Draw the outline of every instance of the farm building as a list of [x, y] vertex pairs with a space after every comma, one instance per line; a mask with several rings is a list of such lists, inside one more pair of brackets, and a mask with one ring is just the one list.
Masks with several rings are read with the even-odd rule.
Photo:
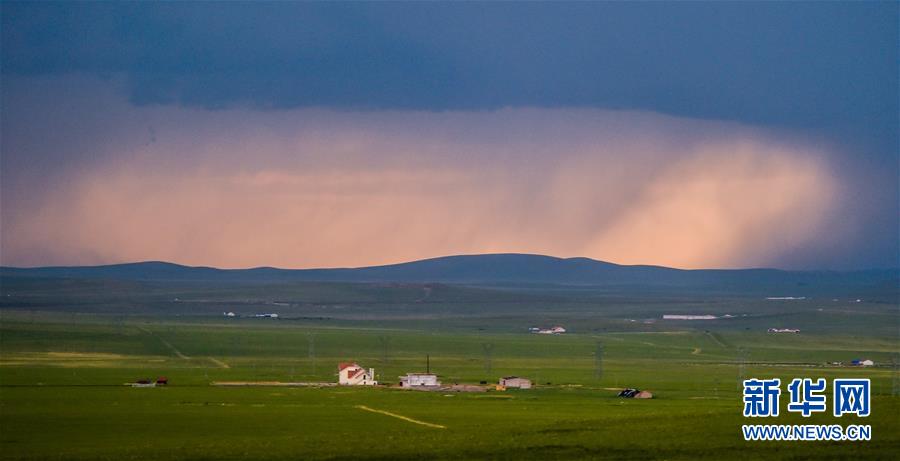
[[409, 373], [405, 376], [400, 377], [400, 383], [401, 387], [406, 388], [429, 387], [439, 387], [441, 384], [438, 380], [436, 375], [428, 373]]
[[874, 362], [872, 360], [868, 359], [863, 360], [859, 359], [855, 359], [851, 361], [851, 364], [855, 366], [874, 366]]
[[662, 319], [669, 320], [713, 320], [717, 318], [716, 316], [712, 315], [694, 315], [672, 314], [664, 314]]
[[339, 364], [339, 385], [376, 385], [378, 384], [375, 378], [374, 368], [370, 368], [368, 371], [356, 364], [357, 363], [343, 362]]
[[532, 383], [529, 379], [513, 376], [504, 377], [499, 380], [499, 385], [506, 388], [512, 388], [529, 389], [532, 387]]
[[537, 334], [563, 334], [567, 331], [564, 327], [560, 326], [555, 326], [548, 329], [544, 329], [535, 327], [529, 328], [529, 332]]

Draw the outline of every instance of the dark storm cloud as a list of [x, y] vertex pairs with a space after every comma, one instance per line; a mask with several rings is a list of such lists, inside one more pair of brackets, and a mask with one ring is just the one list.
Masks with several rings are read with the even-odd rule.
[[[803, 250], [787, 244], [771, 263], [791, 267], [898, 265], [898, 196], [898, 6], [897, 2], [673, 3], [261, 3], [36, 3], [0, 2], [2, 153], [0, 167], [5, 233], [27, 213], [44, 213], [39, 201], [46, 191], [67, 191], [98, 171], [118, 171], [151, 145], [172, 142], [161, 121], [179, 114], [185, 142], [174, 146], [185, 159], [159, 157], [160, 170], [171, 169], [176, 178], [192, 164], [213, 165], [217, 160], [192, 147], [234, 132], [272, 129], [284, 120], [300, 121], [288, 131], [302, 129], [319, 109], [334, 114], [336, 126], [345, 127], [355, 117], [428, 119], [431, 123], [389, 124], [426, 163], [431, 139], [416, 129], [442, 129], [441, 113], [471, 120], [494, 120], [484, 128], [506, 134], [493, 112], [539, 110], [548, 126], [518, 126], [535, 145], [566, 145], [565, 130], [553, 128], [559, 114], [619, 111], [642, 111], [687, 119], [739, 122], [739, 126], [764, 127], [768, 139], [785, 139], [827, 154], [828, 178], [842, 187], [826, 188], [838, 204], [830, 212], [847, 213], [841, 221], [860, 230], [833, 255], [818, 254], [823, 242]], [[469, 167], [498, 162], [511, 147], [503, 143], [477, 151], [486, 158], [468, 158]], [[649, 118], [633, 117], [632, 136], [658, 138], [659, 125], [640, 126]], [[464, 151], [480, 125], [468, 121], [455, 136]], [[710, 161], [733, 162], [736, 150], [729, 148], [710, 154]], [[42, 242], [19, 252], [47, 251], [46, 262], [63, 260]], [[214, 121], [222, 114], [240, 114], [226, 132]], [[365, 152], [374, 165], [389, 157], [388, 150]], [[652, 150], [674, 162], [678, 148]], [[571, 211], [572, 217], [590, 214], [587, 206]], [[270, 150], [292, 155], [290, 147], [268, 146]], [[239, 152], [256, 161], [256, 147]], [[692, 142], [712, 135], [696, 130]], [[777, 163], [787, 171], [803, 163]], [[540, 155], [566, 157], [551, 148]], [[575, 123], [588, 132], [604, 128]], [[668, 209], [654, 208], [667, 217]]]
[[580, 106], [653, 110], [670, 114], [795, 126], [885, 123], [896, 113], [897, 3], [880, 3], [700, 4], [619, 3], [525, 4], [489, 3], [443, 4], [255, 3], [75, 4], [5, 4], [3, 19], [3, 68], [6, 73], [57, 73], [74, 71], [127, 74], [134, 103], [166, 103], [218, 107], [245, 102], [260, 107], [326, 106], [427, 109], [489, 109], [507, 106]]
[[[625, 263], [652, 263], [685, 267], [828, 264], [841, 263], [842, 247], [855, 231], [844, 224], [843, 181], [832, 173], [827, 150], [735, 123], [692, 120], [644, 112], [585, 109], [505, 109], [494, 111], [336, 111], [332, 109], [257, 110], [241, 109], [206, 110], [163, 105], [132, 106], [106, 83], [93, 82], [106, 90], [90, 89], [91, 81], [70, 82], [71, 93], [92, 95], [81, 99], [55, 91], [49, 86], [14, 93], [31, 95], [30, 99], [7, 98], [15, 108], [53, 114], [51, 131], [29, 131], [44, 124], [34, 119], [5, 121], [11, 135], [3, 137], [4, 151], [17, 151], [20, 157], [59, 150], [61, 163], [78, 157], [77, 166], [63, 168], [62, 182], [46, 176], [52, 165], [15, 165], [17, 188], [2, 181], [2, 262], [19, 265], [88, 264], [157, 259], [229, 267], [272, 265], [287, 267], [356, 266], [419, 259], [442, 254], [522, 252], [588, 256]], [[795, 253], [788, 262], [779, 258], [784, 251]]]

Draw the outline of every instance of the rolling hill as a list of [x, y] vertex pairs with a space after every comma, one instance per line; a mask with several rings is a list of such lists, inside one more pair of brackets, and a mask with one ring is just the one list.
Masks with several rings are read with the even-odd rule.
[[141, 281], [254, 282], [320, 281], [325, 282], [395, 282], [477, 284], [533, 284], [607, 286], [688, 287], [695, 288], [708, 287], [729, 290], [769, 287], [798, 287], [823, 288], [840, 286], [895, 287], [900, 279], [900, 269], [876, 269], [860, 271], [787, 271], [774, 269], [688, 270], [642, 265], [621, 265], [585, 258], [563, 258], [525, 254], [486, 254], [449, 256], [390, 265], [354, 268], [316, 269], [283, 269], [267, 267], [244, 269], [221, 269], [209, 267], [193, 267], [163, 262], [144, 262], [97, 266], [69, 266], [26, 268], [0, 267], [0, 277], [17, 277], [97, 279]]

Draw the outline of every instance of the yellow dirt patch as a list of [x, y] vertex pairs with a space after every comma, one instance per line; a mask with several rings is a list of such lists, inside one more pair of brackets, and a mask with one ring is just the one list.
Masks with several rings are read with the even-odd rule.
[[128, 357], [120, 354], [87, 352], [48, 352], [44, 353], [28, 353], [35, 355], [45, 355], [50, 358], [59, 359], [86, 360], [119, 360]]
[[221, 368], [228, 369], [231, 367], [226, 363], [225, 362], [215, 358], [211, 357], [207, 357], [207, 359], [213, 363]]
[[67, 352], [51, 351], [49, 352], [23, 352], [11, 354], [4, 354], [0, 362], [0, 366], [49, 366], [71, 368], [107, 367], [111, 365], [122, 365], [128, 363], [139, 363], [156, 359], [156, 357], [132, 356], [110, 353], [88, 352]]
[[401, 415], [389, 412], [382, 410], [373, 409], [369, 407], [361, 405], [357, 405], [356, 408], [366, 411], [385, 415], [399, 419], [416, 424], [434, 428], [446, 429], [446, 426], [430, 423], [418, 420]]

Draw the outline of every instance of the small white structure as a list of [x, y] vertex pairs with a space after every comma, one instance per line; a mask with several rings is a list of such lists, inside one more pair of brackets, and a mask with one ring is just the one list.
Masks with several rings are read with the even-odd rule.
[[367, 371], [355, 363], [345, 362], [339, 363], [339, 385], [376, 385], [378, 384], [375, 378], [374, 368], [371, 368]]
[[222, 314], [226, 317], [236, 317], [236, 314], [233, 312], [229, 311]]
[[499, 385], [508, 388], [512, 388], [529, 389], [532, 387], [532, 383], [529, 379], [513, 376], [504, 377], [499, 380]]
[[718, 318], [713, 315], [693, 315], [671, 314], [665, 314], [662, 319], [669, 320], [712, 320]]
[[428, 373], [409, 373], [405, 376], [400, 376], [400, 384], [402, 388], [438, 387], [442, 384], [438, 380], [437, 375]]
[[867, 359], [860, 362], [860, 366], [874, 366], [874, 362], [872, 360], [868, 359]]
[[560, 326], [555, 326], [548, 329], [544, 329], [535, 327], [529, 328], [529, 332], [537, 334], [563, 334], [567, 331], [564, 327]]
[[260, 314], [256, 314], [255, 317], [260, 318], [277, 318], [280, 316], [276, 313], [262, 313]]
[[781, 328], [769, 328], [768, 331], [770, 333], [799, 333], [800, 331], [799, 329]]

